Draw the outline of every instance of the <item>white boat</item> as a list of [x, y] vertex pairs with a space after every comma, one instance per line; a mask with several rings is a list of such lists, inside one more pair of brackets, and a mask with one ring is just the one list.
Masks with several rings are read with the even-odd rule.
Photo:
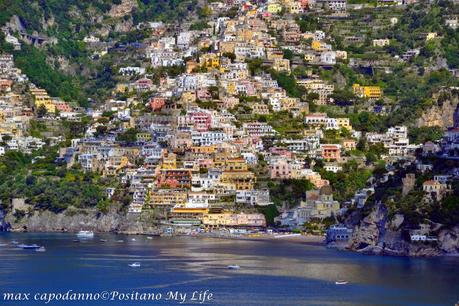
[[119, 243], [123, 243], [125, 241], [123, 240], [118, 240], [115, 242]]
[[131, 267], [139, 267], [142, 265], [138, 262], [134, 262], [134, 263], [128, 265]]
[[343, 280], [339, 280], [334, 283], [337, 285], [344, 285], [348, 284], [348, 282]]
[[36, 244], [28, 245], [24, 244], [20, 244], [16, 246], [19, 248], [26, 249], [38, 249], [42, 246], [40, 246]]
[[77, 233], [77, 237], [80, 238], [93, 238], [94, 236], [94, 232], [92, 231], [80, 231]]
[[132, 238], [131, 241], [136, 241], [136, 239], [134, 238]]
[[235, 270], [240, 269], [240, 266], [238, 265], [228, 265], [227, 267], [228, 269], [232, 269]]
[[34, 251], [38, 252], [46, 252], [46, 248], [43, 246], [42, 246]]
[[154, 238], [150, 236], [148, 236], [148, 237], [146, 238], [150, 240]]

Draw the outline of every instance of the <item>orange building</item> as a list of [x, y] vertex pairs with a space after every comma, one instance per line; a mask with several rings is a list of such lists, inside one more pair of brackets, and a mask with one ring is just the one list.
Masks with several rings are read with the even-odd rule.
[[340, 158], [340, 145], [332, 144], [328, 145], [322, 145], [322, 158], [326, 160], [339, 160]]

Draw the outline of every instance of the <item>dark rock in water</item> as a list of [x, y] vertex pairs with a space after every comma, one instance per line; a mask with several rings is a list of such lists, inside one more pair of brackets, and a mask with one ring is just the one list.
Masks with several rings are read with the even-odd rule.
[[1, 232], [9, 231], [11, 229], [11, 225], [7, 222], [6, 222], [5, 218], [5, 214], [3, 210], [3, 209], [0, 208], [0, 232]]

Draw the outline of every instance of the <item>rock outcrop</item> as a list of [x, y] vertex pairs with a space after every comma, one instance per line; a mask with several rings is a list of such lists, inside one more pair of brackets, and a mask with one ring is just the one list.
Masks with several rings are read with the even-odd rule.
[[[419, 242], [411, 242], [408, 234], [408, 230], [403, 227], [405, 218], [402, 214], [397, 214], [389, 220], [386, 205], [379, 203], [373, 207], [371, 211], [366, 217], [362, 218], [358, 224], [354, 226], [353, 234], [346, 247], [347, 249], [365, 254], [380, 255], [405, 256], [430, 256], [453, 255], [459, 255], [459, 226], [452, 228], [444, 228], [442, 224], [429, 223], [425, 224], [425, 229], [432, 233], [437, 237], [437, 241]], [[347, 226], [352, 226], [355, 220], [350, 223], [348, 218]], [[355, 218], [355, 214], [349, 218]]]
[[[444, 92], [437, 96], [432, 98], [437, 102], [433, 106], [423, 113], [416, 123], [417, 127], [430, 127], [437, 126], [445, 129], [454, 125], [454, 114], [459, 103], [459, 99], [458, 96], [453, 94], [449, 95]], [[448, 95], [448, 99], [443, 100], [442, 95]]]
[[111, 232], [129, 234], [155, 234], [160, 232], [160, 228], [152, 217], [146, 214], [136, 215], [132, 215], [123, 213], [113, 210], [105, 214], [95, 210], [67, 210], [62, 213], [56, 214], [49, 211], [36, 211], [31, 215], [22, 218], [18, 221], [13, 215], [9, 214], [5, 217], [11, 225], [11, 231], [18, 231], [45, 232], [77, 232], [81, 230], [91, 230], [95, 232]]
[[4, 212], [0, 207], [0, 232], [2, 232], [9, 231], [11, 227], [9, 223], [5, 220], [5, 216], [6, 217]]

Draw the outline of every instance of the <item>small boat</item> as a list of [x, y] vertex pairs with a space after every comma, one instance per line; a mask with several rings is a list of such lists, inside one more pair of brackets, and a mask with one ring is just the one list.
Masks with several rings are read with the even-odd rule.
[[7, 246], [7, 244], [2, 243], [1, 242], [0, 247]]
[[77, 233], [77, 237], [80, 238], [93, 238], [94, 236], [94, 232], [92, 231], [80, 231]]
[[228, 265], [227, 268], [230, 269], [235, 270], [240, 269], [240, 266], [238, 265]]
[[24, 244], [20, 244], [16, 246], [19, 248], [26, 249], [38, 249], [42, 246], [40, 246], [36, 244], [28, 245]]
[[15, 240], [14, 240], [12, 241], [11, 242], [11, 243], [16, 245], [20, 243], [19, 242]]
[[81, 241], [78, 239], [74, 239], [73, 242], [78, 243]]
[[132, 238], [131, 241], [136, 241], [136, 239], [134, 238]]
[[154, 238], [150, 236], [147, 236], [147, 240], [148, 239], [150, 240]]
[[122, 243], [125, 241], [123, 240], [118, 240], [115, 242]]
[[348, 282], [343, 280], [339, 280], [334, 283], [337, 285], [344, 285], [348, 284]]
[[42, 246], [34, 251], [38, 252], [46, 252], [46, 248], [43, 246]]
[[100, 239], [100, 242], [107, 242], [107, 240], [105, 239]]
[[139, 267], [142, 265], [138, 262], [134, 262], [134, 263], [128, 265], [131, 267]]

